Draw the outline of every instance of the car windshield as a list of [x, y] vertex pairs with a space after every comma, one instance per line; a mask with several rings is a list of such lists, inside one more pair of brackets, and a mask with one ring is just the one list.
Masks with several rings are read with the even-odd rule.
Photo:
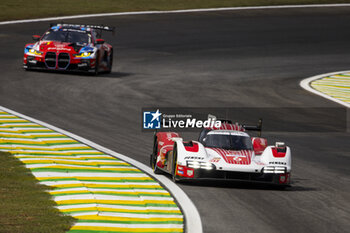
[[228, 150], [252, 150], [253, 148], [252, 143], [250, 137], [246, 136], [227, 134], [228, 135], [216, 134], [208, 134], [204, 140], [203, 139], [203, 143], [205, 147], [209, 147], [220, 148]]
[[75, 31], [49, 31], [43, 36], [42, 40], [48, 41], [52, 41], [67, 42], [73, 43], [88, 44], [89, 42], [89, 36], [87, 33]]

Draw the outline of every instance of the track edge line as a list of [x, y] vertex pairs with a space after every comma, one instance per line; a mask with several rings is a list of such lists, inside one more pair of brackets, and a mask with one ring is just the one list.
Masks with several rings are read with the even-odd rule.
[[314, 76], [301, 80], [299, 84], [302, 88], [310, 92], [320, 96], [337, 103], [342, 105], [348, 108], [350, 108], [350, 104], [342, 101], [318, 91], [310, 86], [310, 83], [314, 81], [325, 77], [334, 75], [344, 73], [350, 72], [350, 70], [345, 70], [347, 71], [338, 71], [336, 72], [326, 73]]

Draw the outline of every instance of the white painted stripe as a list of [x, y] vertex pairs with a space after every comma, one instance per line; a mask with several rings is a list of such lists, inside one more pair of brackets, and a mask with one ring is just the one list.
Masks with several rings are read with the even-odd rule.
[[45, 136], [49, 135], [48, 136], [52, 135], [61, 136], [65, 136], [65, 135], [51, 131], [43, 133], [33, 133], [29, 132], [27, 133], [23, 133], [24, 135], [39, 136]]
[[250, 10], [254, 10], [277, 9], [300, 8], [318, 8], [341, 7], [349, 7], [350, 4], [312, 4], [308, 5], [289, 5], [267, 6], [262, 6], [240, 7], [235, 7], [215, 8], [193, 9], [180, 10], [160, 11], [149, 11], [127, 12], [106, 13], [96, 14], [90, 14], [67, 16], [57, 17], [53, 17], [34, 19], [20, 20], [6, 21], [0, 22], [0, 25], [4, 25], [26, 23], [62, 20], [71, 19], [84, 18], [99, 17], [122, 16], [135, 15], [158, 14], [169, 14], [186, 13], [201, 12], [224, 11]]
[[92, 208], [96, 207], [105, 208], [110, 208], [128, 210], [154, 210], [175, 211], [179, 211], [179, 208], [175, 207], [159, 207], [145, 206], [147, 207], [139, 206], [134, 206], [118, 205], [96, 204], [81, 204], [77, 205], [64, 205], [58, 206], [55, 208], [62, 210], [72, 209], [87, 208]]
[[300, 86], [306, 90], [315, 94], [323, 97], [337, 103], [342, 105], [348, 108], [350, 108], [350, 103], [347, 103], [338, 99], [332, 97], [321, 92], [316, 90], [310, 86], [310, 83], [318, 79], [324, 78], [329, 76], [336, 75], [342, 73], [346, 73], [350, 72], [349, 70], [347, 71], [341, 71], [329, 73], [318, 75], [308, 78], [305, 79], [300, 82]]
[[[28, 123], [8, 123], [4, 124], [5, 123], [1, 124], [1, 127], [11, 127], [15, 129], [19, 129], [17, 128], [20, 127], [25, 127], [29, 128], [28, 126], [34, 127], [38, 125], [34, 124]], [[18, 126], [18, 127], [14, 127], [14, 126]]]
[[59, 206], [61, 205], [56, 206], [57, 209], [62, 210], [71, 209], [86, 208], [92, 208], [96, 207], [97, 209], [97, 204], [80, 204], [78, 205], [65, 205]]
[[90, 189], [86, 187], [78, 187], [76, 188], [70, 188], [55, 190], [57, 189], [51, 190], [46, 190], [47, 192], [54, 193], [64, 192], [75, 191], [89, 191]]
[[[59, 145], [53, 145], [49, 147], [51, 148], [56, 148], [54, 149], [58, 148], [57, 149], [77, 147], [88, 147], [84, 144], [78, 143], [70, 145], [63, 145], [65, 144]], [[94, 151], [92, 150], [84, 150], [87, 151]], [[81, 151], [85, 151], [83, 150], [78, 150]]]
[[[94, 200], [96, 201], [95, 195], [93, 194], [81, 194], [79, 195], [71, 195], [61, 196], [57, 196], [53, 197], [53, 200], [57, 202], [59, 201], [76, 200]], [[109, 200], [107, 199], [97, 199], [100, 200]]]
[[[7, 131], [28, 131], [32, 130], [39, 131], [46, 131], [51, 132], [48, 126], [47, 128], [41, 127], [31, 127], [33, 128], [29, 127], [17, 127], [15, 128], [11, 128], [13, 129], [6, 128]], [[1, 105], [0, 107], [1, 109]], [[4, 126], [3, 124], [2, 126]]]
[[56, 196], [53, 198], [55, 202], [56, 201], [76, 200], [87, 200], [85, 199], [94, 200], [111, 200], [116, 201], [114, 200], [133, 201], [154, 200], [157, 201], [173, 201], [174, 199], [170, 197], [162, 197], [148, 196], [144, 196], [140, 195], [139, 197], [129, 196], [106, 195], [100, 194], [78, 194], [76, 195], [70, 195]]
[[93, 216], [100, 215], [100, 212], [96, 211], [90, 212], [91, 211], [87, 212], [81, 212], [71, 213], [68, 215], [74, 216], [72, 217], [79, 216]]
[[41, 163], [35, 164], [26, 164], [25, 166], [28, 168], [43, 168], [54, 167], [73, 168], [79, 168], [92, 169], [96, 168], [107, 169], [112, 169], [129, 170], [136, 171], [140, 170], [131, 166], [91, 166], [85, 165], [87, 166], [82, 165], [78, 165], [64, 164], [56, 163], [52, 162], [54, 163], [44, 164], [39, 164]]
[[101, 204], [97, 204], [98, 207], [105, 208], [125, 209], [128, 210], [144, 210], [146, 208], [148, 210], [166, 210], [175, 211], [179, 211], [179, 208], [175, 207], [154, 207], [150, 206], [144, 207], [132, 206], [114, 205]]
[[99, 182], [81, 181], [73, 180], [70, 180], [66, 181], [44, 181], [39, 183], [49, 186], [60, 185], [79, 184], [87, 184], [106, 185], [113, 185], [126, 186], [126, 187], [131, 185], [132, 186], [150, 186], [159, 185], [158, 183], [154, 182]]
[[[20, 159], [21, 158], [39, 158], [37, 157], [48, 159], [65, 159], [71, 161], [75, 161], [81, 159], [87, 159], [82, 156], [68, 155], [60, 155], [58, 156], [56, 152], [54, 155], [44, 155], [40, 154], [36, 155], [28, 154], [23, 154], [17, 153], [19, 154], [14, 154], [15, 157]], [[114, 158], [104, 157], [103, 157], [104, 159], [102, 160], [102, 158], [98, 157], [98, 159], [101, 159], [101, 161], [106, 161], [110, 161]], [[21, 152], [23, 152], [22, 150]]]
[[169, 192], [165, 190], [161, 190], [151, 189], [147, 190], [141, 189], [125, 189], [121, 190], [109, 189], [103, 189], [93, 188], [89, 188], [88, 190], [93, 192], [104, 191], [108, 191], [106, 192], [111, 191], [116, 192], [116, 191], [121, 193], [126, 192], [134, 192], [138, 193], [136, 192], [149, 193], [161, 193], [168, 194]]
[[42, 160], [50, 160], [60, 162], [82, 163], [86, 163], [87, 165], [96, 163], [100, 163], [117, 164], [125, 164], [125, 162], [116, 160], [115, 161], [113, 160], [75, 160], [63, 159], [58, 157], [53, 159], [54, 158], [47, 158], [39, 156], [41, 157], [39, 158], [18, 158], [22, 161], [38, 161], [38, 162]]
[[[125, 161], [142, 170], [148, 174], [152, 176], [166, 187], [177, 201], [181, 207], [183, 213], [186, 220], [185, 231], [189, 233], [199, 233], [203, 232], [201, 219], [199, 213], [197, 209], [193, 203], [185, 193], [174, 183], [166, 177], [162, 175], [157, 175], [153, 173], [152, 169], [144, 164], [126, 156], [99, 145], [91, 141], [79, 136], [59, 128], [25, 115], [19, 113], [4, 107], [0, 106], [0, 110], [1, 110], [41, 125], [55, 131], [63, 134], [76, 140], [92, 147], [107, 154], [111, 155], [117, 158]], [[147, 219], [151, 216], [147, 215]], [[147, 182], [142, 184], [149, 184]], [[77, 173], [74, 174], [77, 175]]]
[[[14, 152], [24, 152], [33, 153], [37, 152], [46, 153], [65, 154], [70, 153], [90, 153], [86, 155], [90, 155], [93, 157], [96, 156], [100, 155], [102, 154], [95, 155], [91, 155], [92, 152], [93, 153], [98, 153], [98, 151], [90, 150], [27, 150], [24, 148], [32, 149], [36, 148], [41, 149], [58, 149], [56, 148], [52, 148], [48, 147], [46, 148], [39, 146], [34, 146], [15, 144], [10, 144], [7, 146], [8, 145], [4, 145], [0, 146], [0, 148], [3, 147], [5, 148], [11, 146], [12, 148], [16, 148], [18, 150], [11, 150]], [[74, 154], [74, 156], [80, 155], [80, 156], [84, 155], [85, 156], [84, 154]], [[105, 157], [108, 155], [104, 155], [100, 157]]]
[[39, 178], [52, 177], [92, 177], [92, 178], [96, 177], [101, 178], [101, 177], [106, 178], [110, 177], [110, 178], [135, 177], [149, 177], [147, 174], [143, 173], [124, 173], [104, 172], [96, 172], [92, 173], [76, 172], [72, 173], [60, 172], [32, 172], [34, 176]]
[[149, 214], [125, 213], [121, 213], [104, 211], [98, 214], [99, 216], [103, 216], [120, 217], [131, 217], [148, 218], [174, 218], [183, 219], [183, 217], [182, 215], [174, 214]]
[[60, 135], [64, 136], [64, 135], [52, 132], [42, 133], [14, 133], [0, 132], [0, 135], [18, 136], [24, 137], [37, 136], [49, 136], [49, 137], [53, 135], [56, 136], [60, 136]]
[[77, 188], [69, 188], [56, 190], [49, 190], [47, 191], [53, 194], [57, 194], [69, 192], [80, 191], [102, 192], [115, 192], [126, 193], [131, 192], [135, 193], [139, 192], [146, 193], [159, 193], [168, 194], [168, 191], [164, 190], [148, 189], [150, 190], [138, 189], [119, 189], [121, 190], [113, 189], [106, 189], [92, 188], [81, 187]]
[[[158, 214], [139, 214], [123, 213], [105, 212], [101, 212], [95, 211], [97, 212], [93, 212], [85, 213], [87, 212], [74, 213], [70, 214], [74, 217], [75, 216], [94, 216], [98, 215], [99, 216], [118, 217], [137, 218], [143, 218], [147, 219], [152, 218], [165, 218], [163, 219], [172, 218], [176, 218], [180, 220], [183, 219], [182, 215], [178, 215]], [[193, 229], [193, 231], [189, 232], [190, 233], [201, 233]], [[188, 224], [187, 222], [186, 225]]]
[[127, 224], [107, 223], [102, 223], [94, 222], [96, 223], [82, 222], [78, 222], [73, 226], [79, 226], [98, 227], [104, 227], [123, 228], [139, 229], [146, 228], [153, 228], [158, 229], [158, 228], [162, 229], [175, 228], [175, 229], [178, 228], [182, 229], [183, 228], [183, 224]]
[[38, 139], [30, 138], [18, 138], [14, 137], [16, 138], [4, 138], [7, 140], [20, 141], [37, 142], [55, 141], [63, 141], [76, 142], [76, 141], [69, 138], [51, 138], [53, 137], [47, 138], [36, 138]]

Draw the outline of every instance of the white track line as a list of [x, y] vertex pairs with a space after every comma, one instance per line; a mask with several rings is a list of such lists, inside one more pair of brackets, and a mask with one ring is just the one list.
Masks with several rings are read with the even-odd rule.
[[250, 10], [256, 10], [275, 9], [298, 8], [318, 8], [341, 7], [350, 7], [350, 4], [321, 4], [299, 5], [288, 5], [266, 6], [262, 6], [240, 7], [234, 7], [214, 8], [192, 9], [180, 10], [158, 11], [148, 11], [126, 12], [105, 13], [97, 14], [88, 14], [68, 16], [56, 17], [41, 18], [37, 19], [21, 20], [6, 21], [0, 22], [0, 25], [16, 24], [23, 23], [39, 22], [46, 21], [50, 21], [70, 19], [86, 18], [95, 17], [121, 16], [126, 15], [136, 15], [159, 14], [167, 14], [186, 13], [201, 12], [224, 11]]
[[310, 83], [316, 80], [321, 79], [326, 77], [343, 73], [349, 73], [350, 71], [350, 70], [346, 70], [348, 71], [341, 71], [323, 74], [318, 75], [308, 78], [305, 79], [300, 82], [300, 86], [306, 90], [315, 94], [323, 97], [330, 100], [342, 105], [348, 108], [350, 108], [350, 104], [342, 101], [338, 99], [332, 97], [321, 92], [316, 90], [310, 86]]
[[148, 174], [153, 177], [165, 186], [171, 193], [180, 205], [186, 220], [185, 225], [185, 229], [187, 233], [203, 233], [202, 226], [200, 216], [197, 209], [193, 203], [185, 193], [175, 184], [163, 175], [158, 175], [154, 174], [151, 168], [135, 160], [124, 155], [120, 154], [86, 139], [62, 129], [56, 127], [49, 124], [33, 118], [14, 111], [4, 107], [0, 106], [0, 110], [7, 112], [22, 118], [43, 126], [65, 135], [92, 147], [99, 151], [103, 152], [110, 155], [125, 161], [140, 169], [144, 172]]

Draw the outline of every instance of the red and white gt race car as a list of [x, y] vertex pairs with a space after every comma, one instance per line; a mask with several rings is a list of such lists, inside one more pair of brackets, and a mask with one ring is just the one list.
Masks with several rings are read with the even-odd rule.
[[154, 136], [154, 141], [153, 152], [150, 158], [151, 167], [157, 175], [163, 172], [171, 174], [174, 182], [183, 180], [202, 179], [217, 179], [240, 180], [262, 182], [286, 186], [290, 185], [291, 165], [291, 149], [282, 142], [276, 142], [275, 145], [267, 146], [267, 139], [259, 137], [251, 137], [245, 132], [248, 130], [256, 130], [261, 132], [261, 120], [258, 126], [249, 126], [234, 124], [229, 121], [223, 121], [220, 128], [215, 127], [203, 129], [199, 136], [198, 141], [184, 141], [177, 132], [156, 132]]

